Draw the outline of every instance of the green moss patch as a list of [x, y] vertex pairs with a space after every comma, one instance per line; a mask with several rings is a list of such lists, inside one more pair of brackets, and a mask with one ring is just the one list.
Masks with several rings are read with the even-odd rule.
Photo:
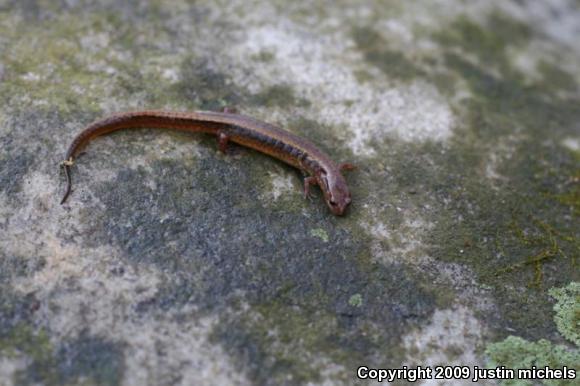
[[[430, 233], [431, 254], [438, 259], [467, 265], [476, 273], [481, 284], [491, 287], [503, 317], [494, 320], [500, 332], [508, 327], [529, 338], [554, 334], [554, 326], [549, 316], [550, 300], [546, 288], [572, 281], [577, 270], [578, 238], [578, 218], [574, 208], [575, 176], [577, 172], [577, 159], [573, 153], [561, 145], [563, 139], [575, 133], [580, 116], [577, 99], [561, 96], [548, 78], [532, 83], [511, 64], [510, 49], [524, 47], [534, 34], [529, 28], [516, 21], [493, 14], [481, 25], [463, 16], [433, 35], [442, 47], [446, 76], [468, 86], [470, 93], [456, 107], [459, 123], [455, 136], [447, 146], [435, 144], [405, 145], [408, 149], [395, 152], [402, 158], [390, 166], [395, 172], [395, 181], [403, 187], [420, 193], [408, 197], [420, 204], [429, 201], [437, 211], [436, 225]], [[448, 83], [443, 91], [450, 92]]]
[[307, 99], [296, 97], [293, 89], [289, 85], [279, 84], [267, 88], [261, 92], [254, 95], [250, 98], [252, 103], [258, 106], [267, 107], [290, 107], [294, 106], [307, 107], [311, 104]]
[[37, 331], [28, 325], [24, 324], [18, 324], [12, 328], [8, 334], [0, 334], [0, 355], [9, 358], [14, 357], [25, 356], [30, 363], [24, 370], [18, 370], [14, 375], [14, 383], [24, 385], [41, 383], [47, 385], [76, 384], [81, 380], [100, 385], [120, 385], [123, 369], [122, 357], [118, 347], [100, 339], [83, 337], [71, 342], [65, 342], [56, 350], [51, 343], [47, 333], [41, 329]]
[[[392, 78], [404, 81], [408, 81], [424, 74], [422, 70], [411, 60], [406, 57], [402, 52], [390, 48], [388, 42], [378, 32], [371, 28], [367, 27], [357, 27], [352, 32], [352, 37], [356, 44], [358, 49], [362, 52], [366, 61], [370, 64], [378, 68], [384, 73]], [[363, 74], [359, 72], [358, 79], [362, 80], [366, 79]]]

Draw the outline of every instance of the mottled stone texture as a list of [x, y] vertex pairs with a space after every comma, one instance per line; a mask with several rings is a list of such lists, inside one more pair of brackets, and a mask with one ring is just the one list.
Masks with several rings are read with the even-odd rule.
[[[385, 367], [449, 364], [491, 366], [578, 365], [580, 159], [580, 5], [572, 0], [532, 1], [232, 1], [0, 0], [0, 385], [351, 385], [358, 365]], [[338, 161], [352, 161], [359, 168], [347, 175], [354, 199], [348, 215], [340, 219], [329, 212], [317, 191], [313, 200], [302, 199], [301, 173], [257, 152], [233, 146], [229, 155], [219, 154], [214, 138], [148, 129], [120, 132], [95, 140], [73, 167], [74, 191], [66, 205], [58, 205], [65, 184], [58, 166], [72, 137], [95, 118], [132, 109], [215, 110], [230, 106], [311, 139]]]

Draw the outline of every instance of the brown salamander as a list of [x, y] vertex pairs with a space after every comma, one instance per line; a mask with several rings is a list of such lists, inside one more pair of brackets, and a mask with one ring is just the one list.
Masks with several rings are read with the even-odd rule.
[[79, 152], [95, 137], [122, 129], [148, 127], [207, 133], [217, 135], [219, 150], [225, 153], [229, 141], [231, 141], [267, 154], [303, 171], [308, 175], [304, 180], [304, 196], [308, 197], [310, 185], [319, 185], [329, 208], [336, 215], [343, 215], [351, 200], [351, 195], [341, 171], [354, 169], [353, 165], [348, 163], [336, 164], [323, 152], [308, 140], [265, 122], [224, 109], [224, 112], [210, 112], [204, 111], [192, 112], [143, 111], [120, 113], [94, 122], [77, 135], [71, 144], [62, 163], [67, 179], [67, 188], [61, 204], [65, 202], [71, 192], [70, 168]]

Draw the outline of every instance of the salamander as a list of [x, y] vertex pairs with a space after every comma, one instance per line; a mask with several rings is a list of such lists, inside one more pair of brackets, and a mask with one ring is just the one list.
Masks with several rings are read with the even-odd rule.
[[233, 142], [269, 155], [305, 172], [304, 187], [304, 196], [308, 198], [311, 185], [318, 185], [322, 191], [326, 203], [333, 214], [344, 215], [347, 207], [351, 202], [351, 195], [346, 181], [341, 172], [347, 170], [351, 170], [355, 167], [349, 163], [334, 163], [331, 158], [309, 141], [278, 127], [251, 117], [240, 114], [229, 108], [221, 112], [200, 111], [194, 112], [175, 112], [151, 110], [120, 113], [99, 120], [89, 125], [76, 136], [69, 147], [62, 165], [67, 179], [67, 188], [61, 203], [65, 202], [70, 194], [72, 185], [70, 169], [79, 153], [95, 137], [128, 128], [159, 128], [212, 134], [217, 136], [219, 150], [225, 154], [229, 142]]

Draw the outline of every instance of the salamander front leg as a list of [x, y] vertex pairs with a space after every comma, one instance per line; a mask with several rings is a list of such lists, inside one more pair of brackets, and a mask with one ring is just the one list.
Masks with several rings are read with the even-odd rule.
[[[226, 154], [227, 147], [229, 139], [229, 136], [223, 132], [219, 131], [221, 132], [218, 132], [218, 147], [220, 151], [224, 154]], [[228, 114], [237, 114], [238, 110], [234, 107], [228, 106], [224, 107], [223, 106], [222, 112]]]
[[342, 173], [342, 171], [351, 171], [356, 169], [356, 166], [350, 163], [342, 163], [339, 165], [339, 169]]
[[306, 199], [310, 199], [311, 197], [310, 190], [310, 186], [312, 185], [316, 185], [317, 183], [316, 178], [312, 176], [310, 176], [305, 178], [304, 179], [304, 198]]

